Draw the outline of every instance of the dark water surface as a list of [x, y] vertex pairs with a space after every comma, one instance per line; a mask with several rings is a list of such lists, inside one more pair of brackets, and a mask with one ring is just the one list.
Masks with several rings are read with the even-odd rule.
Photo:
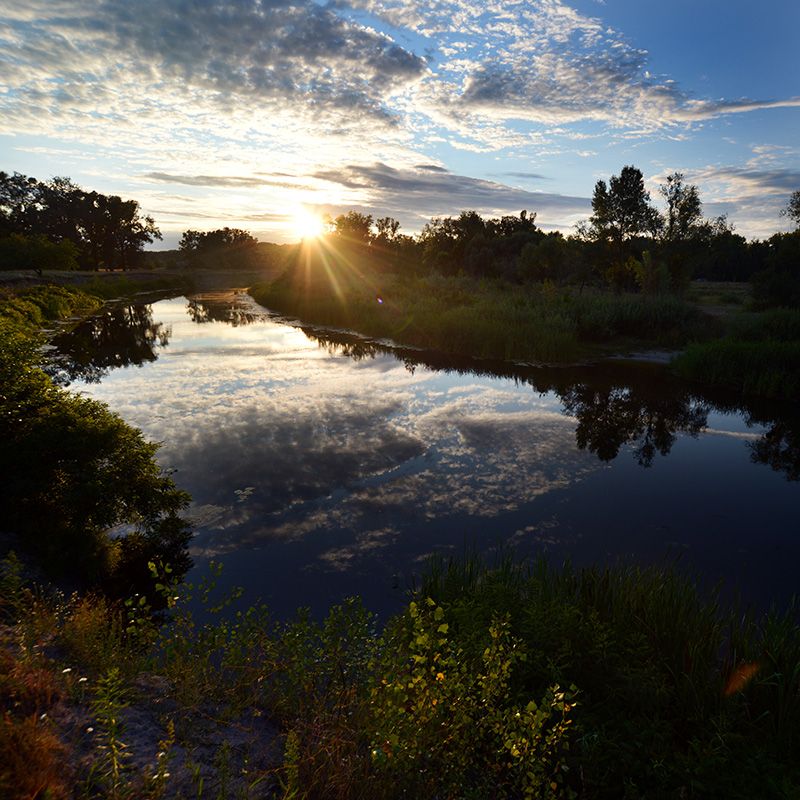
[[278, 617], [289, 616], [302, 604], [319, 616], [344, 596], [356, 594], [384, 618], [400, 607], [399, 591], [432, 552], [461, 553], [466, 545], [490, 555], [499, 542], [515, 546], [521, 557], [547, 551], [555, 564], [569, 556], [579, 563], [634, 557], [649, 562], [676, 557], [713, 583], [722, 579], [726, 597], [738, 582], [745, 597], [761, 608], [774, 601], [784, 604], [800, 585], [800, 410], [796, 405], [752, 403], [684, 383], [655, 368], [610, 363], [589, 368], [549, 369], [445, 358], [432, 353], [393, 350], [350, 336], [296, 327], [271, 315], [242, 293], [218, 292], [108, 310], [55, 340], [61, 381], [105, 403], [152, 439], [164, 442], [158, 460], [195, 499], [190, 510], [197, 532], [191, 549], [197, 566], [187, 579], [197, 580], [211, 559], [224, 562], [223, 583], [245, 587], [241, 604], [265, 600]]

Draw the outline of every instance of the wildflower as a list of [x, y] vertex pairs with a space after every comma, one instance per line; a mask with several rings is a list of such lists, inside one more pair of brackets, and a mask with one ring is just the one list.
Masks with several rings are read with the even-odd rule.
[[39, 720], [41, 721], [48, 717], [46, 712], [40, 715]]
[[88, 679], [85, 677], [81, 677], [78, 682], [80, 683], [82, 682], [86, 682]]
[[62, 674], [64, 674], [68, 673], [72, 671], [72, 669], [68, 667], [62, 670]]

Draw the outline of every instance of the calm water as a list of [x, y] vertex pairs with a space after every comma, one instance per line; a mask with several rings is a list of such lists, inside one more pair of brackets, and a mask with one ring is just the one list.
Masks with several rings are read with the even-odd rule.
[[194, 499], [190, 512], [197, 532], [191, 549], [197, 566], [187, 578], [196, 581], [211, 559], [224, 562], [224, 582], [245, 587], [242, 604], [264, 599], [278, 616], [288, 616], [303, 604], [319, 615], [344, 596], [360, 594], [368, 608], [385, 616], [400, 607], [398, 592], [431, 552], [458, 553], [471, 546], [489, 555], [500, 542], [514, 545], [522, 556], [547, 551], [557, 564], [567, 555], [580, 563], [634, 556], [648, 562], [675, 557], [730, 592], [738, 581], [746, 597], [762, 607], [774, 600], [783, 603], [797, 590], [800, 559], [800, 413], [796, 405], [744, 405], [739, 398], [701, 391], [654, 369], [614, 364], [582, 369], [537, 369], [505, 363], [458, 362], [427, 353], [393, 350], [350, 337], [296, 327], [256, 306], [245, 294], [220, 292], [110, 310], [57, 339], [60, 378], [74, 389], [103, 401], [154, 440], [162, 441], [159, 461]]

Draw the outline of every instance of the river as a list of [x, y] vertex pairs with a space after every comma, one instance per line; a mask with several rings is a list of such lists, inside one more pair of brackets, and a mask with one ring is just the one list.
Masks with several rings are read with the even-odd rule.
[[383, 619], [400, 608], [402, 589], [417, 576], [429, 553], [460, 554], [473, 548], [490, 558], [498, 546], [513, 546], [520, 558], [546, 553], [555, 565], [570, 557], [577, 564], [633, 558], [649, 563], [674, 559], [712, 585], [721, 580], [725, 599], [739, 586], [743, 597], [761, 610], [773, 602], [784, 605], [797, 589], [800, 560], [800, 410], [796, 405], [755, 402], [681, 382], [662, 368], [611, 362], [583, 368], [546, 368], [444, 357], [440, 354], [396, 349], [339, 332], [320, 331], [270, 313], [234, 290], [110, 307], [55, 340], [55, 373], [62, 384], [101, 401], [161, 445], [159, 462], [192, 497], [194, 568], [186, 578], [196, 582], [212, 560], [224, 564], [220, 585], [244, 587], [237, 608], [263, 600], [279, 619], [306, 605], [317, 618], [342, 598], [354, 594]]

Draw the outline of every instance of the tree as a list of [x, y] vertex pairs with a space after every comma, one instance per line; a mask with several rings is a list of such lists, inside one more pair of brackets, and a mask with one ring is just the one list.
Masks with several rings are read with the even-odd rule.
[[787, 216], [792, 220], [797, 230], [800, 230], [800, 190], [798, 190], [793, 192], [786, 207], [781, 212], [781, 216]]
[[200, 232], [191, 230], [184, 232], [179, 244], [179, 248], [194, 266], [233, 268], [246, 268], [254, 265], [256, 254], [255, 248], [257, 241], [250, 233], [241, 229], [224, 227], [226, 228], [205, 232]]
[[119, 266], [125, 269], [133, 265], [140, 257], [144, 244], [160, 239], [161, 235], [152, 218], [141, 214], [138, 202], [134, 200], [123, 200], [117, 196], [106, 196], [94, 191], [86, 192], [66, 177], [55, 177], [45, 183], [16, 173], [12, 176], [0, 171], [0, 236], [8, 236], [13, 233], [29, 237], [45, 236], [52, 243], [72, 242], [79, 250], [78, 261], [97, 270], [103, 262], [113, 268]]
[[43, 235], [27, 236], [13, 232], [10, 236], [0, 239], [0, 270], [35, 270], [40, 276], [43, 270], [69, 270], [78, 269], [77, 257], [78, 249], [71, 241], [65, 240], [56, 244]]
[[376, 220], [375, 223], [377, 234], [375, 238], [375, 242], [384, 247], [390, 243], [395, 241], [398, 235], [400, 224], [397, 220], [387, 216]]
[[[56, 388], [38, 366], [41, 357], [36, 342], [10, 320], [0, 320], [0, 506], [3, 510], [3, 527], [18, 532], [24, 546], [38, 555], [49, 571], [83, 577], [88, 582], [109, 580], [142, 583], [148, 576], [142, 574], [136, 555], [143, 552], [171, 559], [172, 565], [184, 573], [190, 562], [186, 550], [191, 532], [179, 513], [187, 507], [190, 498], [163, 473], [154, 457], [159, 445], [146, 441], [142, 432], [129, 426], [102, 403]], [[117, 538], [109, 530], [123, 524], [133, 525], [133, 532]]]
[[698, 227], [701, 222], [701, 204], [697, 187], [693, 185], [685, 185], [683, 173], [676, 172], [667, 176], [666, 183], [660, 185], [659, 189], [667, 204], [667, 209], [664, 230], [664, 239], [669, 242], [686, 240], [696, 235]]
[[618, 246], [632, 238], [655, 235], [661, 227], [660, 218], [655, 208], [650, 205], [650, 195], [645, 189], [643, 176], [640, 170], [632, 166], [626, 166], [621, 171], [620, 176], [611, 176], [608, 187], [603, 179], [596, 183], [592, 202], [593, 214], [590, 219], [592, 233], [596, 238], [613, 242]]
[[[323, 224], [328, 234], [337, 236], [351, 243], [366, 245], [370, 244], [372, 240], [371, 228], [373, 223], [373, 215], [365, 215], [352, 210], [333, 219], [328, 215], [323, 216]], [[382, 223], [390, 218], [385, 218]]]

